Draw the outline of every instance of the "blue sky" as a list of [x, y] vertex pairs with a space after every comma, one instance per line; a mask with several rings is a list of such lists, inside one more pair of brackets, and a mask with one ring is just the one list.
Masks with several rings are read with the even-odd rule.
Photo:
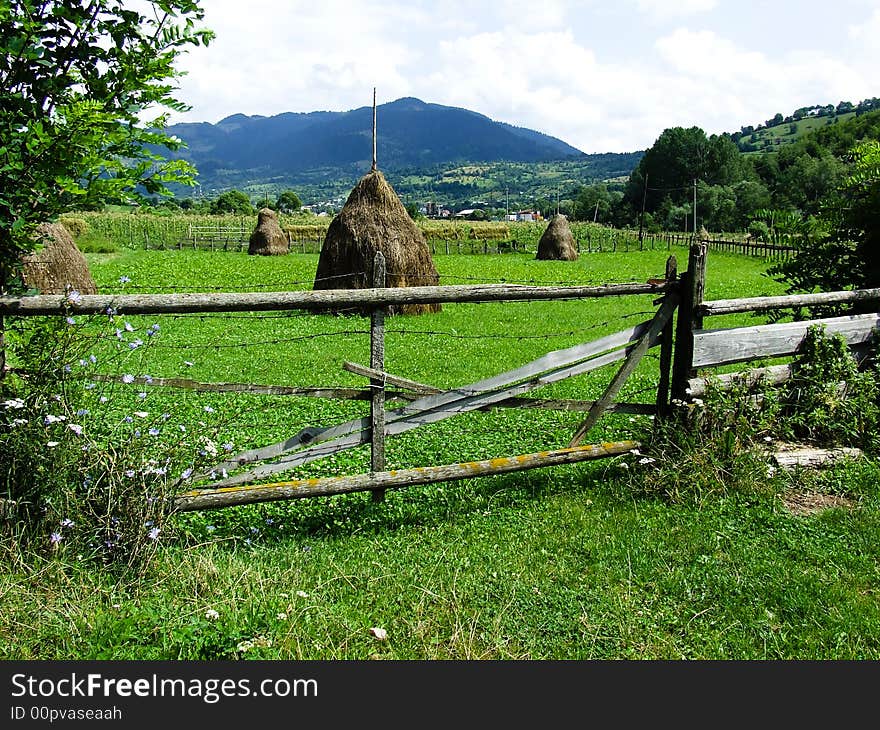
[[730, 2], [723, 0], [543, 0], [539, 2], [422, 2], [230, 0], [203, 0], [206, 26], [218, 33], [210, 47], [190, 50], [177, 66], [188, 73], [180, 81], [179, 98], [193, 107], [189, 113], [172, 115], [172, 121], [217, 121], [233, 113], [268, 115], [319, 110], [343, 111], [371, 104], [374, 86], [379, 104], [405, 96], [470, 109], [492, 118], [556, 136], [586, 152], [625, 152], [648, 148], [666, 127], [699, 126], [708, 133], [731, 132], [803, 106], [880, 97], [880, 0]]

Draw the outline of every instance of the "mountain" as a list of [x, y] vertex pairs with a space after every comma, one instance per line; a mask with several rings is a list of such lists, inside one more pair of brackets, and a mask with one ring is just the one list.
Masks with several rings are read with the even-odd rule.
[[[269, 183], [290, 184], [311, 179], [350, 178], [364, 173], [369, 167], [372, 154], [372, 106], [344, 112], [285, 113], [269, 117], [235, 114], [216, 123], [182, 123], [170, 126], [166, 131], [181, 138], [188, 146], [174, 155], [191, 161], [199, 171], [199, 181], [204, 189]], [[539, 163], [557, 160], [585, 160], [588, 155], [555, 137], [493, 120], [470, 110], [424, 102], [415, 98], [403, 98], [377, 107], [377, 146], [379, 167], [385, 171], [445, 168], [466, 163], [498, 162]]]

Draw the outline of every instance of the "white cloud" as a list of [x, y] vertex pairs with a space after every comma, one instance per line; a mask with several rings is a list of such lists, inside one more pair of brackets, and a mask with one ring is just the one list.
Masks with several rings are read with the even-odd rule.
[[637, 7], [640, 12], [656, 20], [672, 17], [684, 17], [709, 12], [717, 6], [717, 0], [676, 0], [672, 3], [668, 0], [636, 0]]

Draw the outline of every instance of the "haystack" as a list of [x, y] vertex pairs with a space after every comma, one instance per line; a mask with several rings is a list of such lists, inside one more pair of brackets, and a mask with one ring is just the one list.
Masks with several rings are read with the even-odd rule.
[[263, 208], [258, 211], [258, 221], [257, 226], [250, 237], [248, 255], [279, 255], [288, 254], [289, 244], [286, 236], [280, 225], [277, 213], [269, 208]]
[[536, 259], [543, 260], [558, 260], [573, 261], [578, 259], [578, 253], [575, 240], [569, 226], [567, 218], [563, 215], [557, 214], [552, 219], [539, 240]]
[[23, 258], [22, 278], [27, 287], [37, 289], [42, 294], [63, 294], [68, 290], [75, 290], [82, 294], [97, 294], [97, 288], [84, 255], [77, 247], [69, 231], [60, 223], [43, 223], [36, 228], [36, 242], [43, 245], [42, 249]]
[[[380, 171], [374, 169], [361, 178], [350, 194], [344, 206], [331, 222], [327, 231], [319, 259], [314, 285], [314, 289], [345, 289], [368, 288], [372, 286], [374, 257], [377, 251], [383, 252], [386, 265], [386, 287], [426, 286], [438, 285], [439, 277], [423, 233], [410, 217], [392, 187]], [[389, 306], [389, 314], [420, 314], [440, 311], [440, 304]]]

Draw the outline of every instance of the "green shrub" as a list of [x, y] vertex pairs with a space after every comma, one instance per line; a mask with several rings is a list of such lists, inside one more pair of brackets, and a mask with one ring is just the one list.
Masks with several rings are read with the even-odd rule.
[[880, 408], [878, 404], [878, 375], [876, 367], [871, 363], [862, 370], [850, 353], [848, 344], [841, 333], [827, 334], [823, 325], [814, 325], [809, 328], [801, 349], [801, 353], [793, 365], [793, 376], [784, 389], [782, 416], [782, 423], [791, 438], [810, 441], [818, 445], [841, 445], [856, 446], [869, 451], [876, 451], [878, 446], [878, 427], [880, 423]]
[[142, 386], [149, 376], [122, 375], [119, 380], [102, 377], [97, 371], [97, 363], [107, 361], [118, 372], [136, 373], [141, 354], [159, 336], [156, 324], [140, 331], [114, 317], [83, 317], [67, 316], [13, 321], [7, 333], [9, 359], [14, 368], [0, 383], [0, 461], [5, 465], [0, 480], [0, 500], [4, 501], [6, 546], [22, 554], [33, 551], [96, 560], [105, 565], [145, 566], [165, 528], [170, 498], [190, 470], [202, 468], [215, 453], [210, 423], [199, 429], [188, 429], [169, 415], [152, 411]]
[[75, 240], [89, 231], [88, 223], [82, 218], [67, 216], [60, 216], [59, 221]]

